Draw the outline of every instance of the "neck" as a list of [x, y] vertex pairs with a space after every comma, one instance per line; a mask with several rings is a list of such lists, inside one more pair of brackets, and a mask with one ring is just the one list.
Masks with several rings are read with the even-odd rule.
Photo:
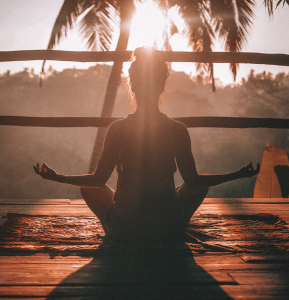
[[137, 111], [136, 111], [138, 114], [155, 115], [160, 113], [158, 106], [159, 99], [160, 95], [159, 94], [157, 95], [153, 93], [149, 93], [149, 95], [145, 95], [142, 93], [135, 93], [135, 95], [137, 106]]

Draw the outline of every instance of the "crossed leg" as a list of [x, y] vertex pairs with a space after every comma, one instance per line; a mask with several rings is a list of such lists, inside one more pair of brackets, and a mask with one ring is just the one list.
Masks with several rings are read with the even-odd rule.
[[[108, 209], [112, 206], [113, 202], [114, 191], [106, 185], [100, 188], [89, 188], [81, 187], [80, 190], [83, 197], [86, 203], [93, 213], [97, 216], [101, 223], [104, 229], [105, 219]], [[187, 186], [185, 182], [177, 188], [177, 192], [182, 203], [184, 208], [185, 218], [185, 223], [187, 227], [192, 216], [198, 208], [202, 203], [209, 189], [208, 187], [201, 187], [196, 189], [192, 189]]]
[[110, 189], [107, 185], [102, 186], [104, 187], [98, 188], [91, 188], [81, 187], [80, 190], [83, 197], [87, 205], [93, 213], [97, 216], [101, 223], [104, 229], [105, 218], [107, 213], [107, 211], [113, 203], [114, 190]]
[[184, 208], [184, 215], [186, 227], [189, 225], [189, 222], [191, 218], [196, 211], [202, 203], [209, 190], [209, 187], [200, 187], [195, 189], [191, 189], [185, 182], [177, 188], [177, 192], [182, 203]]

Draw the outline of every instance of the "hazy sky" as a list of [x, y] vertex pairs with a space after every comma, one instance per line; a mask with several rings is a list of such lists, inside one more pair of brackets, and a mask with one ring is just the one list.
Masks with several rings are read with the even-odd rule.
[[[0, 51], [46, 49], [53, 24], [63, 2], [59, 0], [3, 0], [1, 4], [0, 17]], [[273, 53], [280, 53], [289, 54], [289, 10], [288, 5], [274, 12], [274, 17], [270, 20], [261, 1], [257, 0], [257, 6], [255, 10], [256, 17], [246, 46], [243, 51], [250, 52]], [[4, 73], [8, 68], [13, 72], [22, 70], [24, 67], [33, 68], [37, 74], [40, 72], [42, 62], [38, 61], [32, 61], [28, 62], [14, 62], [0, 63], [0, 73]], [[78, 35], [77, 31], [69, 32], [69, 38], [58, 46], [56, 49], [81, 51], [86, 50], [84, 43]], [[283, 67], [259, 65], [241, 65], [237, 80], [239, 80], [247, 74], [253, 68], [258, 72], [265, 70], [275, 73], [282, 71], [289, 72], [289, 67]], [[228, 65], [215, 65], [216, 76], [226, 83], [234, 83], [230, 74]], [[59, 70], [65, 67], [85, 67], [90, 64], [59, 62], [48, 62], [48, 64]], [[173, 46], [173, 50], [180, 51], [186, 51], [185, 42], [176, 37]], [[194, 71], [194, 65], [187, 63], [183, 64], [174, 67], [178, 70], [183, 69], [187, 72]], [[217, 47], [215, 51], [221, 50]]]

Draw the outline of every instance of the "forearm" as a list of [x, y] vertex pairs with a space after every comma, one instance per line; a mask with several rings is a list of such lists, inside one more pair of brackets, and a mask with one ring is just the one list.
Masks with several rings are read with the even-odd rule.
[[207, 186], [207, 187], [219, 185], [225, 183], [229, 181], [235, 180], [241, 178], [242, 178], [240, 172], [238, 171], [235, 172], [227, 174], [215, 175], [198, 175], [196, 179], [195, 185], [200, 186]]
[[100, 187], [104, 184], [98, 180], [94, 174], [78, 175], [73, 176], [69, 175], [64, 175], [56, 174], [54, 178], [52, 180], [60, 183], [71, 184], [69, 185], [88, 187]]

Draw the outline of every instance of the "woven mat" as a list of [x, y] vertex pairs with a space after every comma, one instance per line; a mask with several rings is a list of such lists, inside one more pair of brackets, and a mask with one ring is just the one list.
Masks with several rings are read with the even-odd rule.
[[[289, 251], [289, 228], [285, 221], [284, 221], [277, 215], [262, 213], [261, 214], [249, 215], [213, 215], [213, 214], [197, 216], [192, 218], [187, 233], [193, 237], [192, 249], [204, 250], [208, 249], [214, 251], [218, 251], [218, 248], [229, 251], [238, 252], [281, 251]], [[198, 247], [194, 242], [194, 237], [199, 243]]]
[[[268, 214], [259, 214], [257, 215], [234, 216], [224, 215], [203, 215], [192, 218], [186, 236], [186, 243], [190, 248], [192, 252], [224, 251], [228, 252], [289, 251], [289, 229], [287, 224], [281, 218], [276, 215]], [[104, 232], [99, 221], [96, 217], [80, 216], [42, 216], [14, 214], [8, 214], [6, 222], [0, 227], [0, 250], [6, 252], [10, 250], [23, 251], [21, 250], [39, 251], [94, 250], [98, 249], [103, 242]]]

